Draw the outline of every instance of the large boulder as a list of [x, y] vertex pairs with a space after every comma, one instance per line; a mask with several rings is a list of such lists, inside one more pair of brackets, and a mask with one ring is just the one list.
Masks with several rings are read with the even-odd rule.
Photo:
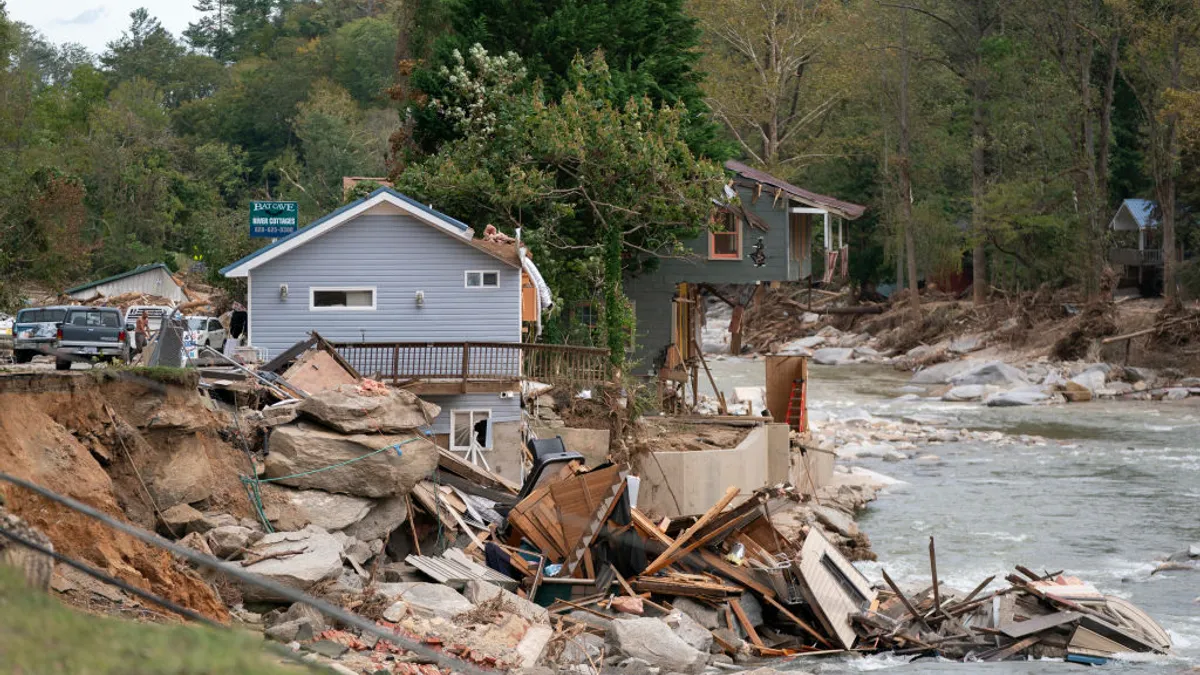
[[814, 363], [822, 365], [842, 365], [854, 362], [853, 348], [844, 348], [830, 347], [816, 350], [813, 354], [812, 359]]
[[[408, 494], [416, 484], [430, 475], [438, 462], [438, 448], [431, 441], [415, 435], [341, 435], [310, 424], [301, 423], [274, 428], [272, 432], [265, 467], [267, 476], [273, 478], [292, 476], [278, 482], [294, 487], [319, 489], [328, 492], [374, 498]], [[399, 447], [381, 452], [376, 450], [402, 443]], [[351, 462], [326, 470], [309, 473], [343, 463]]]
[[195, 503], [209, 498], [212, 493], [212, 487], [216, 482], [207, 454], [203, 450], [203, 445], [196, 443], [188, 443], [183, 446], [170, 449], [167, 457], [152, 469], [148, 487], [160, 509], [175, 505]]
[[482, 580], [473, 579], [466, 582], [463, 594], [468, 601], [477, 605], [494, 599], [498, 596], [503, 597], [503, 602], [511, 612], [533, 623], [543, 623], [548, 622], [549, 618], [547, 609], [496, 585]]
[[1093, 393], [1104, 388], [1106, 381], [1106, 377], [1105, 372], [1097, 368], [1086, 370], [1071, 377], [1069, 381], [1085, 387], [1089, 391]]
[[405, 523], [408, 516], [407, 501], [403, 495], [375, 500], [366, 516], [343, 530], [346, 534], [362, 541], [386, 540], [391, 533]]
[[927, 385], [950, 383], [952, 378], [962, 372], [970, 369], [978, 365], [978, 361], [966, 360], [962, 361], [950, 361], [936, 364], [923, 369], [914, 374], [910, 381], [912, 384]]
[[229, 558], [249, 546], [253, 533], [251, 529], [236, 525], [226, 525], [209, 530], [205, 536], [205, 540], [214, 556], [224, 559]]
[[299, 490], [271, 484], [265, 484], [261, 487], [268, 518], [280, 530], [291, 530], [300, 529], [310, 524], [316, 525], [328, 531], [342, 530], [363, 520], [370, 512], [373, 502], [369, 499], [311, 489]]
[[677, 635], [667, 623], [657, 618], [619, 618], [612, 621], [607, 631], [608, 639], [619, 653], [642, 660], [666, 671], [689, 673], [701, 673], [706, 666], [708, 654], [693, 647]]
[[[284, 585], [306, 591], [320, 582], [339, 577], [342, 573], [342, 541], [319, 527], [310, 526], [303, 530], [295, 532], [279, 532], [266, 535], [250, 548], [246, 555], [246, 560], [262, 559], [246, 566], [245, 570]], [[267, 589], [245, 583], [242, 587], [243, 597], [249, 601], [282, 601], [288, 599]]]
[[301, 414], [343, 433], [397, 433], [429, 425], [441, 410], [438, 406], [422, 400], [409, 391], [392, 389], [365, 389], [359, 385], [345, 384], [334, 388], [315, 393], [301, 403], [297, 408]]
[[1023, 371], [999, 361], [995, 361], [982, 364], [958, 373], [950, 378], [950, 383], [957, 386], [978, 384], [983, 385], [996, 385], [1012, 387], [1030, 384]]
[[942, 395], [942, 400], [950, 402], [955, 402], [978, 401], [985, 397], [991, 390], [990, 386], [979, 384], [971, 384], [956, 386], [951, 388]]
[[1048, 394], [1035, 390], [1013, 390], [1015, 391], [1002, 392], [991, 395], [985, 401], [985, 405], [992, 407], [1011, 407], [1032, 405], [1050, 402], [1051, 398]]
[[673, 632], [686, 643], [701, 652], [708, 653], [713, 642], [713, 637], [710, 631], [690, 616], [676, 609], [661, 619], [666, 622]]
[[457, 615], [471, 610], [476, 606], [450, 587], [442, 584], [421, 582], [375, 584], [374, 590], [394, 602], [402, 602], [410, 609], [419, 614], [446, 619], [450, 619]]

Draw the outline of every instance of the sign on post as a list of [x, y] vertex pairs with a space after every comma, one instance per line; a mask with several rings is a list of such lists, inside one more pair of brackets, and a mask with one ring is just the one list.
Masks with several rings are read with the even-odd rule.
[[293, 201], [283, 202], [261, 201], [251, 201], [249, 217], [250, 229], [250, 236], [260, 238], [280, 238], [291, 234], [298, 228], [298, 203]]

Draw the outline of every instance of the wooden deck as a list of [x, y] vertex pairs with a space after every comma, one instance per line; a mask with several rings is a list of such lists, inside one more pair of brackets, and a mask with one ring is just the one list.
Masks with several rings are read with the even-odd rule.
[[407, 385], [418, 393], [437, 394], [506, 391], [523, 379], [559, 385], [587, 386], [608, 382], [610, 375], [609, 351], [605, 349], [558, 345], [514, 343], [436, 342], [380, 342], [376, 343], [334, 343], [337, 352], [362, 375], [398, 385]]
[[1163, 266], [1163, 253], [1161, 249], [1146, 249], [1142, 250], [1129, 248], [1114, 248], [1109, 250], [1109, 261], [1115, 264], [1131, 266]]

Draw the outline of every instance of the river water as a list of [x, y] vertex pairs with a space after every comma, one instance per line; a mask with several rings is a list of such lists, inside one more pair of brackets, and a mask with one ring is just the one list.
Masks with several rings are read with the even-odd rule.
[[[1079, 576], [1104, 592], [1129, 599], [1161, 623], [1172, 635], [1177, 658], [1119, 659], [1102, 668], [1111, 673], [1167, 673], [1187, 671], [1200, 663], [1200, 571], [1151, 573], [1155, 558], [1200, 543], [1200, 407], [1188, 402], [1099, 402], [1054, 406], [995, 408], [930, 400], [897, 400], [909, 376], [884, 366], [811, 367], [808, 403], [815, 417], [844, 415], [857, 408], [882, 417], [922, 416], [944, 418], [949, 427], [1041, 436], [1044, 445], [996, 445], [975, 442], [932, 445], [920, 449], [940, 456], [940, 463], [860, 458], [854, 462], [904, 482], [888, 488], [860, 515], [859, 526], [869, 535], [880, 562], [858, 564], [867, 576], [878, 581], [881, 566], [900, 584], [929, 584], [928, 540], [936, 538], [939, 579], [965, 592], [993, 573], [1001, 579], [1018, 565]], [[795, 664], [797, 668], [833, 673], [888, 669], [898, 672], [982, 672], [999, 674], [1076, 672], [1085, 667], [1050, 661], [965, 664], [924, 659], [909, 662], [889, 656]], [[737, 358], [709, 358], [717, 383], [728, 394], [734, 386], [764, 383], [764, 362]]]

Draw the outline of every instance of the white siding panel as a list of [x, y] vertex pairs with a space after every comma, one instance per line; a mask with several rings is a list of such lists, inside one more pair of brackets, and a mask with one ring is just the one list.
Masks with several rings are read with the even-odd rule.
[[[424, 223], [404, 215], [364, 215], [251, 271], [250, 322], [254, 345], [267, 348], [272, 357], [314, 331], [333, 341], [435, 341], [520, 342], [520, 271]], [[313, 311], [309, 310], [309, 288], [313, 287], [368, 286], [377, 287], [376, 310]], [[468, 269], [499, 270], [499, 288], [465, 288], [464, 273]], [[416, 291], [424, 291], [424, 307], [417, 308]], [[288, 284], [288, 298], [280, 299], [280, 284]]]

